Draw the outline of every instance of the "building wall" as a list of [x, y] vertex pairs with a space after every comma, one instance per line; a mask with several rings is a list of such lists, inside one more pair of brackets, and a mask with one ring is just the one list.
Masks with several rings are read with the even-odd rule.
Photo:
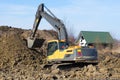
[[79, 41], [79, 46], [83, 46], [81, 47], [87, 46], [87, 42], [86, 41], [82, 36]]

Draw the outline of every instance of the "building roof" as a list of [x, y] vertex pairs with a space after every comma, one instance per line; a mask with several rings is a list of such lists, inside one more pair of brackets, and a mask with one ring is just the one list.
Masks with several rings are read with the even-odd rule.
[[90, 31], [81, 31], [77, 40], [79, 40], [81, 35], [82, 36], [83, 36], [87, 43], [104, 43], [108, 44], [109, 43], [113, 43], [113, 39], [109, 32], [104, 32]]

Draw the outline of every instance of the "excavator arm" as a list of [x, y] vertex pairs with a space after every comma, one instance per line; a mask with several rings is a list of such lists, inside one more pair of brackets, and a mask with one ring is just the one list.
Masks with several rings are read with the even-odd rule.
[[[43, 18], [50, 23], [53, 27], [58, 33], [58, 40], [65, 40], [67, 44], [68, 42], [68, 36], [66, 28], [62, 21], [55, 16], [46, 6], [43, 5], [45, 4], [40, 4], [37, 10], [34, 23], [33, 26], [33, 27], [30, 37], [29, 36], [27, 40], [28, 44], [28, 48], [32, 48], [32, 47], [34, 43], [36, 38], [35, 37], [36, 32], [38, 29], [39, 24], [42, 18]], [[46, 9], [49, 13], [49, 15], [45, 10], [44, 12], [45, 7]]]

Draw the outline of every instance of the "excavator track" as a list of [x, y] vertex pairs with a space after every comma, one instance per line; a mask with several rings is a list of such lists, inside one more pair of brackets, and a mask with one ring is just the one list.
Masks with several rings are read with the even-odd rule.
[[76, 69], [81, 68], [83, 67], [91, 64], [95, 66], [97, 64], [91, 63], [86, 63], [81, 62], [77, 63], [59, 63], [49, 64], [45, 64], [43, 67], [43, 69], [49, 69], [54, 70], [58, 69], [63, 70], [68, 70], [74, 68]]
[[55, 63], [51, 64], [44, 64], [40, 66], [44, 69], [49, 68], [47, 69], [51, 69], [54, 70], [59, 68], [62, 69], [66, 68], [66, 66], [73, 65], [72, 63]]
[[53, 70], [57, 69], [60, 64], [55, 64], [51, 66], [52, 71]]

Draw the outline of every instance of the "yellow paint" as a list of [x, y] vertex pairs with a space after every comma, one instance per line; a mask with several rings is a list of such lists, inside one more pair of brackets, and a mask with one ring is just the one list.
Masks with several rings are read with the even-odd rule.
[[[64, 56], [67, 54], [73, 54], [75, 49], [79, 49], [77, 51], [81, 52], [80, 47], [81, 46], [69, 46], [67, 49], [63, 50], [56, 50], [52, 55], [48, 56], [47, 57], [48, 60], [59, 59], [64, 59]], [[61, 42], [65, 42], [65, 40], [57, 41], [59, 40], [50, 40], [49, 42], [48, 40], [48, 44], [50, 42], [58, 42], [56, 43]]]
[[81, 52], [80, 48], [79, 50], [78, 48], [77, 52]]
[[38, 19], [39, 21], [38, 17], [35, 22], [38, 23]]
[[56, 43], [61, 42], [65, 42], [65, 40], [49, 40], [48, 43], [51, 42], [58, 42]]
[[[69, 48], [62, 51], [58, 50], [57, 50], [53, 53], [54, 54], [47, 57], [48, 60], [57, 59], [64, 59], [64, 56], [67, 54], [73, 54], [75, 52], [73, 52], [75, 48]], [[80, 51], [79, 49], [78, 51]], [[70, 51], [72, 52], [69, 52]]]

